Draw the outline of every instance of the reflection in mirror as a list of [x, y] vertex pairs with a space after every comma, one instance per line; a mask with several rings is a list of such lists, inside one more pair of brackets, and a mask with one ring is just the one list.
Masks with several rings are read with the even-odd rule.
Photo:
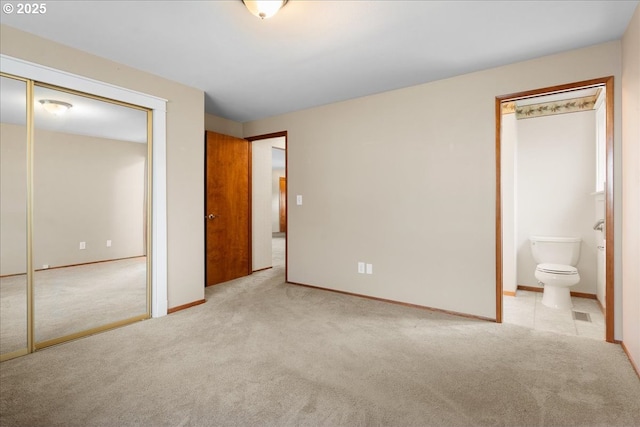
[[27, 105], [26, 101], [27, 91], [27, 82], [2, 76], [0, 80], [0, 149], [0, 354], [5, 355], [22, 350], [27, 351], [27, 175], [27, 131], [26, 125]]
[[37, 85], [34, 90], [34, 126], [33, 236], [35, 347], [42, 347], [139, 316], [148, 317], [147, 296], [147, 111]]

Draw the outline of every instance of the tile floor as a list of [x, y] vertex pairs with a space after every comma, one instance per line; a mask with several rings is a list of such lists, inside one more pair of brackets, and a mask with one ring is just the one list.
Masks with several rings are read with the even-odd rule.
[[[515, 297], [503, 296], [503, 322], [527, 327], [532, 329], [601, 340], [605, 340], [605, 326], [604, 317], [597, 301], [592, 299], [572, 297], [573, 309], [569, 310], [553, 309], [542, 305], [542, 293], [518, 290]], [[573, 312], [588, 313], [591, 321], [575, 320]]]

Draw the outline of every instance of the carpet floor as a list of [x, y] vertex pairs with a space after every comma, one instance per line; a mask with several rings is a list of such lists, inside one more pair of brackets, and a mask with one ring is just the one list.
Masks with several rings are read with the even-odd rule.
[[595, 340], [532, 330], [517, 325], [497, 324], [292, 285], [285, 283], [282, 264], [272, 269], [206, 289], [207, 303], [160, 318], [149, 320], [56, 346], [0, 364], [0, 426], [353, 426], [640, 426], [640, 382], [620, 346]]
[[[118, 260], [36, 271], [34, 275], [34, 299], [35, 337], [36, 343], [62, 337], [111, 323], [142, 315], [147, 312], [146, 283], [146, 256]], [[0, 278], [0, 354], [27, 348], [26, 275], [17, 275]]]

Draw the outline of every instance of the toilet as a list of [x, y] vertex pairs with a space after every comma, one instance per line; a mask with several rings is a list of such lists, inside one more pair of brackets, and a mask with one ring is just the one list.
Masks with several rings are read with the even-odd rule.
[[574, 237], [531, 236], [529, 240], [533, 257], [537, 264], [535, 276], [539, 283], [544, 286], [542, 304], [550, 308], [569, 309], [573, 307], [570, 294], [570, 287], [580, 282], [580, 277], [576, 267], [580, 254], [581, 239]]

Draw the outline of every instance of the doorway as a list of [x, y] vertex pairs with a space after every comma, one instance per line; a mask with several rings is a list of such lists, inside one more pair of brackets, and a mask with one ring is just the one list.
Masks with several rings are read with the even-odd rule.
[[253, 272], [276, 267], [283, 266], [286, 274], [286, 257], [288, 222], [287, 207], [287, 131], [247, 137], [251, 144], [252, 160], [252, 226]]
[[[280, 195], [280, 177], [286, 176], [286, 146], [287, 132], [278, 132], [244, 139], [208, 131], [205, 135], [205, 205], [204, 220], [206, 224], [205, 240], [206, 254], [205, 286], [211, 286], [273, 267], [275, 263], [286, 266], [286, 233], [280, 231], [281, 216], [286, 230], [286, 187], [282, 189], [285, 195]], [[281, 153], [278, 157], [273, 155], [274, 151]]]
[[[533, 115], [547, 115], [563, 113], [589, 107], [588, 103], [580, 101], [574, 102], [578, 94], [594, 89], [601, 89], [605, 95], [603, 102], [604, 118], [603, 140], [601, 144], [602, 150], [595, 155], [603, 156], [600, 177], [604, 218], [603, 240], [606, 241], [606, 252], [602, 254], [604, 261], [604, 300], [602, 304], [604, 313], [605, 331], [604, 335], [607, 342], [614, 342], [614, 236], [613, 195], [613, 77], [602, 78], [528, 91], [496, 97], [495, 105], [496, 111], [496, 276], [496, 321], [503, 322], [503, 296], [515, 294], [516, 289], [511, 279], [515, 262], [513, 254], [519, 241], [514, 241], [514, 216], [510, 210], [514, 205], [513, 196], [514, 192], [513, 171], [509, 162], [505, 162], [505, 155], [509, 155], [504, 133], [509, 126], [503, 115], [506, 107], [515, 107], [518, 113]], [[570, 99], [572, 102], [541, 104], [537, 103], [543, 96]], [[509, 287], [505, 289], [505, 280]], [[597, 186], [594, 195], [598, 193]]]

